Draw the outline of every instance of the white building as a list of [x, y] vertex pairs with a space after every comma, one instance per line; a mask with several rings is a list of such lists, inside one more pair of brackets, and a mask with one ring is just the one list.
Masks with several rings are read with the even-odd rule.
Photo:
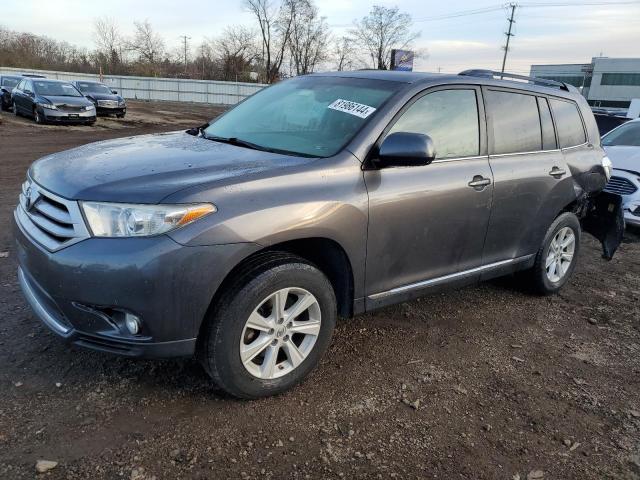
[[628, 108], [632, 99], [640, 97], [640, 58], [618, 58], [594, 57], [589, 64], [532, 65], [530, 75], [560, 81], [574, 85], [580, 89], [590, 105], [595, 106], [619, 108]]

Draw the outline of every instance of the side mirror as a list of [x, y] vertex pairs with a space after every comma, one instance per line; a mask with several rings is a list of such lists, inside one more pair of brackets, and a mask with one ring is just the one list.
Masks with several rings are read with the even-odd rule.
[[403, 132], [396, 132], [386, 137], [380, 146], [376, 166], [382, 168], [400, 166], [422, 166], [430, 164], [436, 158], [436, 153], [434, 143], [430, 136], [424, 134]]
[[34, 95], [34, 93], [33, 92], [29, 90], [25, 90], [24, 93], [30, 97], [33, 97]]
[[111, 90], [112, 94], [116, 95], [119, 93], [115, 90]]

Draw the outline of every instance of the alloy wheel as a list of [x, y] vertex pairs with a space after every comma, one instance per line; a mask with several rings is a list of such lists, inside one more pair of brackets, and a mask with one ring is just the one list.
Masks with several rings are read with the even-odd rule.
[[557, 232], [553, 238], [550, 245], [545, 263], [546, 275], [551, 282], [556, 283], [562, 280], [567, 273], [573, 261], [576, 243], [576, 238], [572, 229], [568, 227], [564, 227]]
[[303, 288], [283, 288], [265, 298], [252, 313], [246, 322], [240, 340], [240, 356], [242, 364], [252, 376], [265, 380], [279, 378], [293, 371], [309, 356], [320, 333], [321, 319], [321, 308], [315, 296]]

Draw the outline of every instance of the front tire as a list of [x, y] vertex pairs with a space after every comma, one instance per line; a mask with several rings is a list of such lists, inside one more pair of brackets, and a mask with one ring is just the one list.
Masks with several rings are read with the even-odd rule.
[[39, 112], [37, 108], [34, 108], [33, 113], [34, 119], [36, 123], [41, 125], [45, 123], [44, 115]]
[[15, 102], [16, 101], [12, 102], [12, 108], [13, 114], [15, 117], [19, 116], [19, 114], [17, 106]]
[[199, 339], [198, 358], [219, 389], [238, 398], [252, 399], [279, 394], [298, 384], [316, 367], [329, 345], [337, 316], [336, 298], [331, 283], [319, 269], [302, 258], [281, 252], [271, 252], [262, 255], [247, 265], [225, 289], [211, 310]]
[[531, 285], [538, 294], [547, 295], [556, 293], [567, 283], [575, 268], [580, 247], [581, 229], [578, 218], [572, 213], [566, 212], [557, 217], [547, 231], [542, 245], [536, 255], [535, 262], [529, 273]]

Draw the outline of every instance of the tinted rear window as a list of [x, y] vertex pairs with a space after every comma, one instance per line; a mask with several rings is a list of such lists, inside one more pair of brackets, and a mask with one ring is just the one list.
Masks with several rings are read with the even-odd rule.
[[493, 132], [493, 154], [502, 154], [537, 151], [541, 150], [542, 144], [542, 135], [537, 103], [535, 96], [502, 91], [488, 90], [487, 97], [488, 111]]
[[580, 145], [586, 142], [586, 136], [581, 117], [579, 113], [577, 105], [573, 102], [551, 99], [550, 102], [554, 116], [559, 138], [560, 146], [564, 148]]

